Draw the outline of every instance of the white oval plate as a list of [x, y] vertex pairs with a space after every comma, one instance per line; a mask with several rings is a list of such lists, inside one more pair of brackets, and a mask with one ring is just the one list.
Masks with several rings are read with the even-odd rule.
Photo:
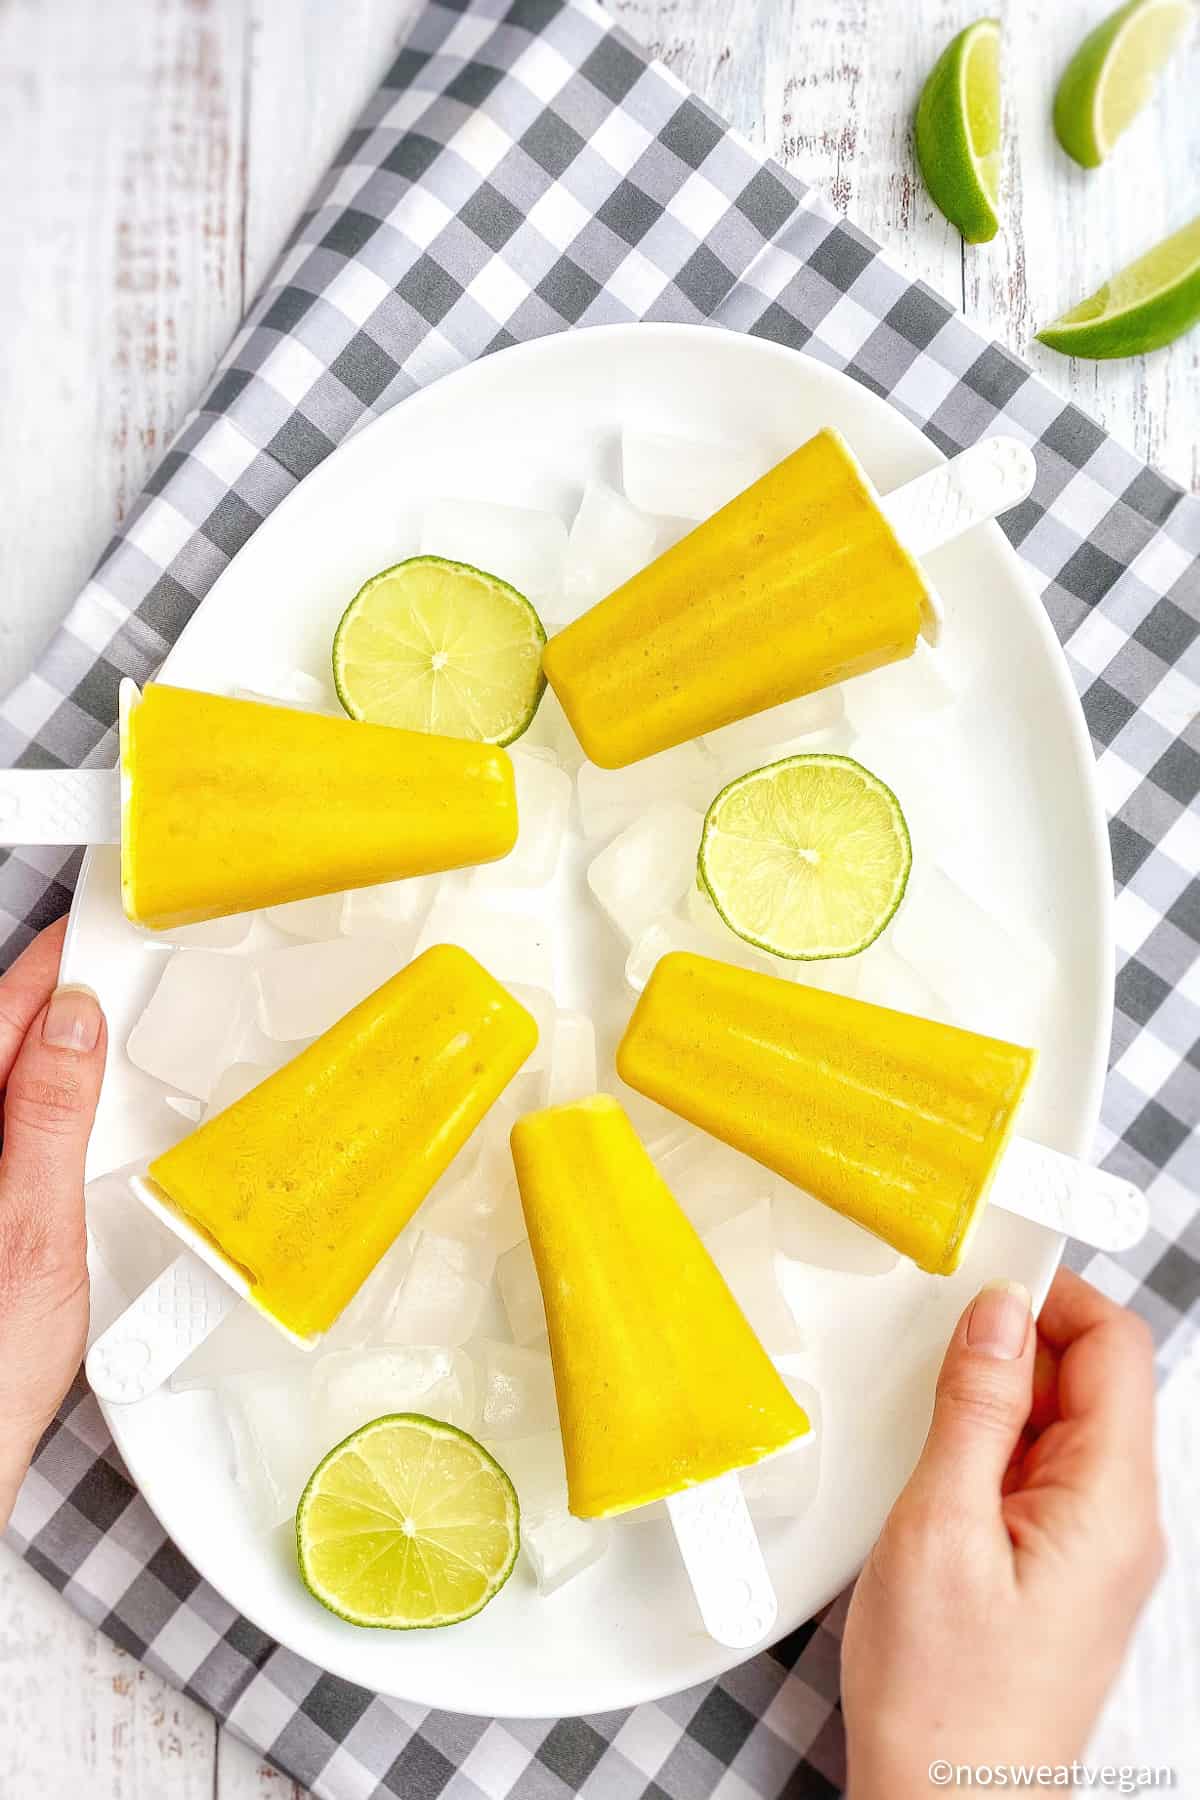
[[[884, 491], [936, 464], [939, 454], [908, 421], [864, 388], [808, 358], [755, 339], [700, 327], [636, 326], [589, 329], [513, 348], [444, 379], [351, 438], [266, 520], [215, 585], [163, 667], [166, 679], [225, 692], [283, 664], [323, 673], [336, 620], [363, 579], [415, 548], [415, 509], [423, 497], [456, 496], [555, 508], [567, 518], [590, 471], [617, 478], [620, 427], [756, 446], [777, 459], [825, 424], [838, 426]], [[494, 1605], [461, 1628], [409, 1635], [356, 1629], [321, 1609], [299, 1585], [285, 1531], [266, 1541], [252, 1529], [229, 1471], [226, 1434], [211, 1394], [162, 1392], [137, 1407], [106, 1409], [116, 1446], [166, 1529], [205, 1578], [264, 1630], [313, 1662], [375, 1691], [450, 1710], [505, 1716], [558, 1716], [621, 1708], [701, 1682], [742, 1659], [706, 1638], [665, 1522], [618, 1530], [609, 1556], [547, 1601], [521, 1567]], [[1107, 844], [1083, 720], [1053, 631], [1001, 532], [992, 525], [928, 559], [947, 608], [945, 653], [974, 688], [961, 748], [988, 827], [985, 877], [1018, 922], [1033, 928], [1058, 956], [1062, 975], [1022, 1129], [1062, 1150], [1084, 1155], [1096, 1121], [1111, 1017], [1110, 880]], [[856, 1573], [919, 1449], [929, 1416], [935, 1370], [955, 1318], [984, 1278], [1017, 1277], [1042, 1298], [1061, 1254], [1059, 1237], [993, 1209], [978, 1232], [966, 1266], [950, 1281], [922, 1276], [909, 1265], [876, 1279], [798, 1268], [795, 1288], [810, 1341], [804, 1372], [821, 1392], [824, 1424], [818, 1497], [803, 1519], [765, 1525], [763, 1541], [779, 1597], [780, 1637], [833, 1598]], [[120, 1048], [155, 979], [162, 953], [122, 919], [114, 851], [90, 855], [77, 894], [69, 966], [98, 990], [109, 1014], [113, 1047], [90, 1170], [98, 1174], [176, 1138], [184, 1125]], [[630, 1002], [614, 937], [586, 899], [578, 846], [554, 891], [560, 1004], [592, 1009], [609, 1052]]]

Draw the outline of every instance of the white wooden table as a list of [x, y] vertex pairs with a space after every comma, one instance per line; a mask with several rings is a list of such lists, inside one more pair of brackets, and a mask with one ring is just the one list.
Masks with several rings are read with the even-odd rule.
[[[223, 349], [306, 197], [402, 36], [412, 0], [11, 0], [0, 12], [0, 690], [30, 667]], [[1120, 365], [1071, 364], [1031, 343], [1032, 330], [1194, 213], [1200, 184], [1199, 48], [1194, 41], [1109, 168], [1085, 176], [1055, 149], [1048, 108], [1057, 70], [1104, 0], [998, 0], [1006, 29], [1006, 234], [989, 246], [968, 248], [932, 208], [913, 167], [908, 125], [918, 85], [946, 39], [981, 9], [958, 0], [609, 0], [623, 24], [752, 138], [824, 190], [907, 269], [962, 304], [968, 316], [1033, 361], [1051, 383], [1186, 486], [1200, 487], [1200, 331], [1155, 356]], [[292, 1788], [165, 1685], [83, 1625], [37, 1577], [0, 1549], [0, 1794], [18, 1800], [69, 1793], [81, 1800], [283, 1800]], [[1177, 1763], [1181, 1793], [1199, 1792], [1200, 1569], [1200, 1362], [1175, 1377], [1162, 1401], [1164, 1473], [1175, 1573], [1153, 1604], [1094, 1747], [1098, 1761]]]

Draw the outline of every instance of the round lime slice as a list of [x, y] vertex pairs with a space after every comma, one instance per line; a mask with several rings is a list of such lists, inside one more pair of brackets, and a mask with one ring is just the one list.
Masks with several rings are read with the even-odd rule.
[[1040, 341], [1063, 354], [1094, 359], [1109, 359], [1140, 354], [1165, 346], [1200, 321], [1200, 221], [1199, 217], [1113, 276], [1095, 293], [1036, 334]]
[[1064, 150], [1085, 168], [1098, 166], [1150, 97], [1156, 79], [1196, 11], [1190, 0], [1129, 0], [1100, 23], [1084, 39], [1066, 67], [1056, 90], [1053, 115], [1056, 134]]
[[801, 960], [847, 957], [861, 952], [878, 937], [901, 903], [911, 866], [910, 838], [901, 809], [891, 790], [852, 758], [827, 753], [792, 756], [738, 778], [717, 794], [706, 814], [699, 852], [699, 873], [720, 915], [737, 936], [779, 957]]
[[300, 1576], [316, 1600], [355, 1625], [398, 1629], [442, 1627], [468, 1619], [487, 1605], [509, 1578], [519, 1547], [519, 1509], [514, 1486], [498, 1463], [473, 1438], [451, 1426], [414, 1413], [381, 1417], [354, 1432], [325, 1456], [304, 1488], [295, 1519]]
[[533, 606], [512, 585], [469, 565], [426, 554], [404, 561], [374, 576], [359, 590], [338, 625], [333, 644], [333, 674], [338, 695], [349, 716], [369, 722], [506, 745], [520, 736], [531, 722], [546, 684], [541, 664], [546, 632]]
[[1000, 36], [999, 21], [985, 17], [954, 37], [934, 66], [922, 89], [915, 118], [915, 145], [919, 167], [933, 200], [969, 243], [991, 240], [999, 230], [998, 203], [1001, 137]]

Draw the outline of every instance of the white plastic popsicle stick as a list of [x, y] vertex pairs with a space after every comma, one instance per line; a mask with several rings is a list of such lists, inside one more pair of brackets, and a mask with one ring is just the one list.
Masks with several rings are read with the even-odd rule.
[[1148, 1228], [1149, 1216], [1145, 1197], [1131, 1182], [1018, 1136], [1008, 1146], [992, 1185], [990, 1200], [1006, 1210], [1099, 1249], [1114, 1253], [1128, 1250], [1139, 1242]]
[[116, 769], [87, 769], [79, 770], [0, 770], [0, 845], [52, 845], [119, 844], [121, 833], [119, 774]]
[[997, 435], [981, 441], [933, 470], [880, 498], [880, 507], [895, 532], [912, 554], [919, 556], [962, 535], [966, 531], [1006, 511], [1027, 498], [1034, 485], [1036, 466], [1032, 452], [1016, 438]]
[[230, 1283], [189, 1250], [178, 1256], [112, 1325], [95, 1340], [87, 1354], [85, 1368], [90, 1385], [100, 1401], [129, 1405], [151, 1395], [239, 1304], [242, 1296]]
[[779, 1606], [736, 1470], [669, 1497], [666, 1503], [674, 1533], [706, 1630], [717, 1642], [733, 1648], [749, 1648], [764, 1641], [776, 1619]]

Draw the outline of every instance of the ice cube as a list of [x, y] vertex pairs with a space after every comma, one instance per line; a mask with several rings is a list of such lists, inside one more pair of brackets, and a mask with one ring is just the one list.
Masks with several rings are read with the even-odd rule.
[[721, 945], [735, 951], [746, 942], [732, 932], [717, 910], [707, 890], [697, 878], [686, 890], [680, 912], [687, 921], [711, 939], [712, 943], [706, 953], [713, 956], [723, 955], [723, 951], [712, 946]]
[[552, 615], [557, 621], [569, 621], [616, 589], [652, 560], [658, 534], [658, 521], [646, 515], [602, 481], [592, 479], [587, 485], [569, 534], [566, 559], [564, 605]]
[[519, 740], [522, 753], [545, 749], [561, 767], [569, 772], [576, 770], [584, 760], [584, 753], [555, 693], [547, 687], [538, 706], [534, 719]]
[[740, 967], [761, 972], [778, 972], [776, 961], [755, 950], [730, 933], [728, 942], [715, 949], [712, 934], [670, 913], [647, 927], [634, 944], [626, 964], [626, 980], [635, 991], [642, 991], [661, 957], [671, 952], [682, 951], [711, 957], [717, 954], [723, 960]]
[[861, 956], [809, 960], [774, 959], [775, 973], [786, 976], [799, 984], [854, 998], [859, 993], [861, 980]]
[[442, 879], [440, 874], [408, 878], [353, 890], [346, 894], [340, 929], [347, 936], [384, 938], [406, 947], [411, 944], [420, 925], [433, 903]]
[[819, 1267], [871, 1276], [887, 1274], [900, 1262], [897, 1253], [885, 1242], [795, 1186], [781, 1181], [776, 1186], [772, 1203], [773, 1240], [776, 1247], [785, 1257]]
[[553, 991], [554, 977], [551, 931], [543, 922], [524, 914], [503, 912], [480, 896], [452, 900], [434, 908], [417, 941], [416, 955], [433, 944], [456, 943], [473, 955], [499, 982]]
[[496, 1266], [496, 1280], [512, 1336], [516, 1345], [529, 1346], [546, 1333], [547, 1325], [543, 1299], [530, 1245], [525, 1239], [500, 1257]]
[[888, 942], [879, 941], [858, 958], [850, 959], [859, 964], [858, 998], [873, 1004], [922, 1017], [941, 1018], [946, 1009], [933, 990], [895, 951]]
[[478, 1415], [475, 1371], [470, 1358], [462, 1351], [435, 1346], [412, 1345], [346, 1350], [320, 1356], [313, 1370], [312, 1400], [316, 1418], [329, 1448], [363, 1425], [387, 1414], [415, 1412], [467, 1430], [475, 1427]]
[[262, 1082], [272, 1071], [258, 1064], [239, 1062], [230, 1065], [224, 1069], [214, 1085], [206, 1108], [202, 1116], [206, 1121], [243, 1097]]
[[258, 1017], [263, 1031], [272, 1039], [287, 1041], [317, 1037], [404, 966], [405, 958], [395, 945], [376, 939], [354, 938], [290, 947], [267, 953], [257, 961]]
[[770, 456], [750, 447], [718, 444], [628, 429], [622, 435], [623, 486], [630, 501], [643, 511], [692, 520], [706, 519], [758, 479], [772, 465]]
[[251, 961], [206, 950], [178, 950], [169, 957], [152, 997], [131, 1031], [125, 1047], [130, 1060], [138, 1067], [164, 1083], [206, 1101], [222, 1069], [236, 1059], [240, 1039], [252, 1021], [254, 997]]
[[480, 1434], [486, 1439], [502, 1440], [558, 1430], [558, 1417], [552, 1369], [549, 1356], [539, 1351], [495, 1342], [485, 1342], [479, 1349], [482, 1373]]
[[655, 1158], [660, 1174], [701, 1236], [759, 1201], [769, 1189], [772, 1178], [758, 1164], [704, 1133], [694, 1132]]
[[457, 1348], [466, 1342], [474, 1333], [486, 1299], [485, 1285], [463, 1266], [471, 1260], [467, 1245], [422, 1230], [411, 1260], [387, 1316], [384, 1332], [386, 1342], [416, 1345], [435, 1344]]
[[234, 1445], [235, 1477], [259, 1530], [271, 1530], [291, 1517], [317, 1462], [330, 1447], [312, 1415], [308, 1369], [302, 1372], [290, 1370], [263, 1371], [227, 1377], [218, 1385]]
[[704, 1240], [747, 1320], [767, 1351], [775, 1356], [804, 1348], [804, 1339], [779, 1288], [775, 1265], [770, 1196], [764, 1196], [748, 1209], [740, 1211], [707, 1233]]
[[137, 1198], [130, 1184], [130, 1176], [145, 1172], [141, 1161], [88, 1181], [84, 1193], [88, 1241], [127, 1300], [134, 1300], [183, 1250], [181, 1242]]
[[220, 950], [231, 950], [245, 944], [252, 928], [255, 915], [251, 912], [243, 912], [195, 924], [154, 931], [138, 927], [140, 934], [150, 943], [162, 947]]
[[313, 1366], [310, 1354], [288, 1338], [248, 1301], [242, 1301], [172, 1374], [169, 1385], [172, 1392], [219, 1387], [226, 1378], [257, 1372], [291, 1371], [306, 1376]]
[[332, 688], [328, 683], [295, 668], [265, 666], [256, 672], [251, 686], [235, 688], [235, 697], [294, 709], [324, 712], [341, 712], [340, 705]]
[[264, 915], [271, 923], [290, 936], [309, 941], [323, 941], [337, 937], [341, 928], [343, 905], [346, 897], [342, 892], [308, 898], [267, 908]]
[[533, 1016], [538, 1030], [538, 1041], [521, 1070], [521, 1075], [542, 1074], [549, 1068], [558, 1015], [554, 996], [545, 988], [528, 986], [519, 982], [507, 983], [509, 991]]
[[943, 657], [923, 644], [918, 645], [913, 655], [846, 682], [843, 688], [847, 718], [855, 733], [883, 733], [924, 728], [935, 714], [952, 704], [958, 695], [947, 675]]
[[487, 1257], [489, 1278], [496, 1259], [524, 1239], [526, 1232], [508, 1137], [517, 1111], [502, 1100], [490, 1110], [482, 1127], [483, 1138], [478, 1155], [457, 1175], [457, 1161], [437, 1185], [427, 1201], [421, 1215], [424, 1228], [439, 1237], [475, 1247], [480, 1257], [478, 1268]]
[[774, 747], [792, 744], [796, 740], [830, 731], [842, 720], [844, 707], [841, 688], [826, 689], [786, 702], [732, 723], [704, 737], [703, 742], [722, 768], [740, 764], [747, 771], [773, 759], [769, 753]]
[[582, 1013], [565, 1011], [558, 1014], [551, 1043], [546, 1105], [554, 1106], [584, 1098], [595, 1093], [597, 1081], [597, 1062], [595, 1030], [590, 1018]]
[[970, 835], [979, 806], [977, 793], [973, 797], [961, 749], [941, 730], [909, 734], [873, 732], [852, 738], [848, 754], [878, 777], [890, 788], [900, 805], [910, 836], [917, 865], [935, 861], [949, 848]]
[[739, 1480], [752, 1517], [758, 1520], [799, 1518], [811, 1507], [818, 1491], [820, 1476], [822, 1426], [820, 1397], [813, 1385], [781, 1369], [789, 1389], [808, 1417], [811, 1429], [796, 1445], [740, 1472]]
[[604, 770], [587, 761], [580, 769], [577, 780], [583, 835], [588, 838], [607, 838], [637, 819], [652, 805], [676, 802], [703, 812], [719, 785], [714, 763], [695, 742], [678, 745], [622, 769]]
[[628, 944], [632, 944], [655, 918], [672, 908], [695, 881], [696, 859], [703, 821], [701, 814], [679, 802], [652, 807], [627, 827], [589, 864], [587, 881], [596, 900]]
[[327, 1352], [358, 1347], [385, 1340], [391, 1312], [412, 1260], [422, 1231], [414, 1224], [402, 1230], [321, 1339], [321, 1350]]
[[472, 565], [509, 583], [540, 608], [562, 593], [567, 541], [567, 528], [560, 517], [545, 511], [501, 505], [476, 500], [447, 498], [428, 502], [422, 517], [420, 553], [434, 554]]
[[1021, 1042], [1035, 1041], [1057, 971], [1053, 955], [1024, 925], [1013, 932], [987, 912], [938, 869], [928, 870], [912, 882], [889, 935], [893, 948], [931, 985], [949, 1009], [952, 1022], [971, 1030]]
[[611, 1092], [621, 1105], [646, 1149], [657, 1159], [669, 1149], [695, 1135], [694, 1129], [677, 1115], [628, 1086], [613, 1071], [606, 1078], [606, 1091]]
[[610, 1528], [605, 1522], [576, 1519], [568, 1510], [565, 1471], [560, 1437], [556, 1431], [529, 1437], [511, 1439], [495, 1444], [493, 1452], [514, 1483], [521, 1511], [521, 1543], [543, 1595], [549, 1594], [598, 1560], [609, 1546]]
[[474, 868], [470, 881], [473, 888], [541, 886], [554, 876], [565, 833], [572, 792], [571, 778], [563, 769], [535, 754], [516, 752], [511, 757], [515, 780], [519, 831], [516, 845], [506, 857]]

